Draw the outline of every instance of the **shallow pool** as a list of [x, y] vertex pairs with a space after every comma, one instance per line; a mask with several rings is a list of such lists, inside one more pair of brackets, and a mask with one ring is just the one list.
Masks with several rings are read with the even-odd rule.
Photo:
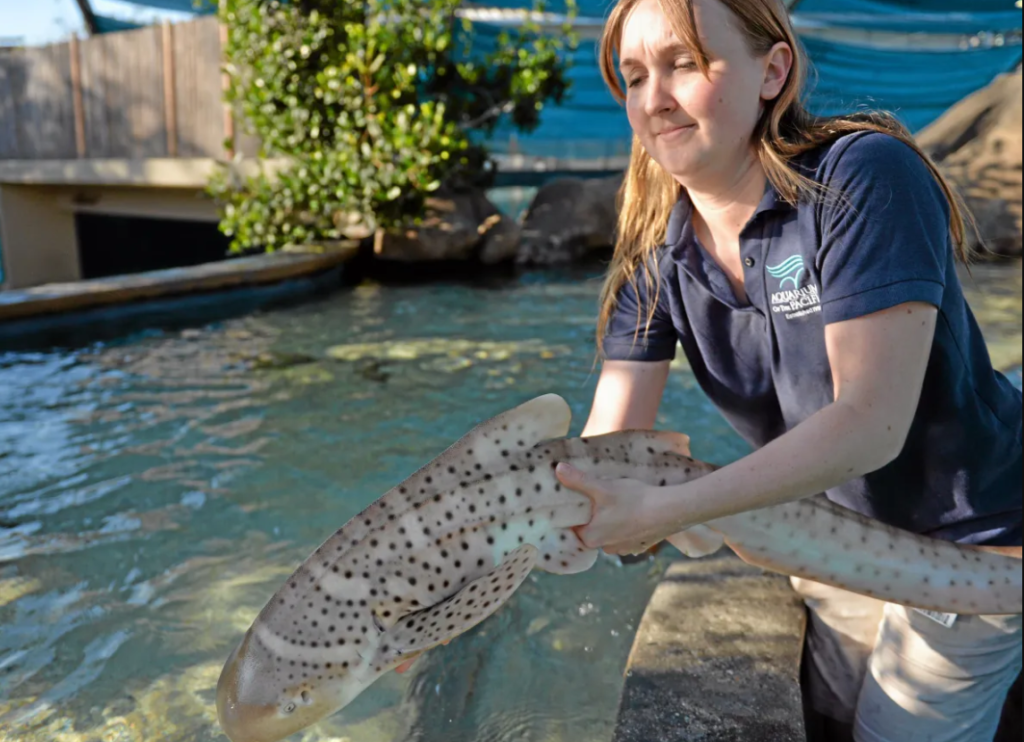
[[[220, 739], [213, 702], [216, 679], [229, 651], [282, 579], [337, 527], [482, 420], [541, 393], [559, 392], [574, 408], [573, 434], [581, 430], [595, 381], [592, 336], [599, 277], [590, 271], [539, 272], [475, 284], [363, 285], [297, 306], [175, 331], [148, 330], [122, 340], [73, 349], [0, 354], [0, 740], [63, 742], [201, 742]], [[584, 575], [560, 577], [536, 573], [498, 614], [447, 647], [432, 651], [405, 677], [391, 673], [340, 714], [295, 739], [361, 742], [604, 742], [610, 738], [623, 669], [636, 626], [668, 553], [657, 561], [625, 566], [606, 558]], [[746, 450], [695, 387], [684, 366], [674, 371], [658, 425], [691, 433], [696, 456], [724, 464]], [[1013, 297], [1020, 354], [1020, 266], [1016, 267], [1016, 290], [990, 292]]]

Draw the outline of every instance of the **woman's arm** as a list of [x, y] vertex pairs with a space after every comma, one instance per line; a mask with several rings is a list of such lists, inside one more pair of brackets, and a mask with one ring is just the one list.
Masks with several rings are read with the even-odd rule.
[[909, 303], [859, 318], [828, 325], [825, 331], [836, 401], [764, 447], [734, 463], [682, 486], [648, 487], [632, 480], [600, 481], [560, 467], [559, 476], [564, 484], [595, 499], [595, 514], [590, 524], [578, 530], [586, 545], [593, 547], [629, 542], [660, 540], [689, 526], [725, 516], [812, 496], [887, 465], [901, 452], [917, 409], [934, 336], [937, 311], [931, 304]]
[[652, 429], [668, 377], [670, 361], [649, 362], [608, 360], [604, 362], [595, 392], [591, 410], [582, 435], [591, 436], [631, 429]]

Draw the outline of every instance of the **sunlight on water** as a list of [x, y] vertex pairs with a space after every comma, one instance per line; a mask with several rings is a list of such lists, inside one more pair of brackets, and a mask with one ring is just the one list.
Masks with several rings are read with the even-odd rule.
[[[419, 286], [364, 285], [311, 303], [183, 331], [142, 333], [133, 338], [74, 350], [0, 354], [0, 741], [9, 742], [198, 742], [221, 740], [213, 703], [217, 676], [231, 648], [284, 577], [336, 528], [482, 420], [541, 393], [559, 392], [574, 408], [573, 435], [583, 426], [594, 383], [592, 336], [598, 283], [593, 275], [536, 273], [505, 281]], [[387, 675], [346, 710], [295, 740], [329, 742], [601, 742], [610, 738], [623, 669], [637, 623], [671, 551], [653, 562], [623, 567], [607, 558], [586, 574], [569, 577], [534, 574], [499, 613], [447, 647], [430, 652], [408, 676]], [[746, 449], [710, 407], [681, 363], [667, 392], [658, 426], [690, 433], [696, 456], [721, 464], [735, 458]], [[1015, 330], [1020, 361], [1020, 268], [1015, 288], [992, 290], [995, 342]]]

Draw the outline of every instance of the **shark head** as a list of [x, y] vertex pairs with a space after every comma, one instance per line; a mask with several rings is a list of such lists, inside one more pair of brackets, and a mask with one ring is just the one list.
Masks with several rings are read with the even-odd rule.
[[[346, 626], [342, 631], [348, 636], [337, 636], [334, 647], [363, 646], [370, 660], [363, 660], [359, 652], [341, 650], [334, 659], [323, 647], [325, 640], [316, 648], [294, 644], [294, 637], [308, 634], [293, 626], [292, 635], [267, 628], [281, 622], [263, 614], [263, 620], [252, 626], [228, 658], [218, 681], [216, 699], [219, 723], [231, 742], [277, 742], [342, 709], [384, 673], [399, 662], [372, 661], [381, 648], [358, 627]], [[312, 601], [307, 601], [303, 615], [310, 616]], [[357, 646], [355, 633], [363, 638]], [[331, 635], [338, 631], [331, 625]], [[264, 614], [275, 612], [265, 609]]]
[[[232, 742], [277, 742], [340, 709], [339, 691], [344, 692], [345, 678], [318, 683], [315, 687], [300, 675], [281, 670], [282, 660], [260, 641], [251, 629], [231, 654], [219, 678], [216, 697], [218, 717], [222, 728]], [[282, 661], [291, 670], [291, 659]]]

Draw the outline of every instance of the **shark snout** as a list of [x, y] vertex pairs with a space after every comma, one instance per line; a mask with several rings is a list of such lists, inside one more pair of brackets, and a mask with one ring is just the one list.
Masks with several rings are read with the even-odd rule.
[[219, 724], [231, 742], [278, 742], [318, 721], [338, 709], [337, 700], [329, 687], [304, 680], [292, 682], [290, 675], [281, 673], [278, 668], [287, 661], [270, 653], [250, 630], [226, 662], [218, 682], [216, 700]]

